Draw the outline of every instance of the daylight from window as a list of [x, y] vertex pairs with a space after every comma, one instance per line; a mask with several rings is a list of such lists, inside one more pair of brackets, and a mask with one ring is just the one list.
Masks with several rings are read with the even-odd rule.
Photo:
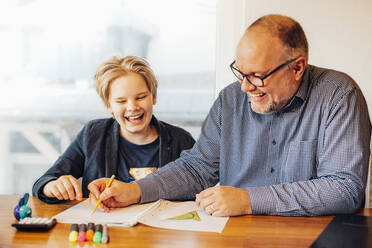
[[108, 1], [94, 0], [1, 0], [0, 5], [0, 123], [0, 164], [2, 171], [0, 178], [0, 193], [12, 194], [30, 192], [33, 183], [44, 171], [48, 169], [69, 144], [85, 122], [92, 119], [110, 117], [95, 91], [94, 74], [97, 66], [112, 55], [136, 55], [148, 60], [158, 79], [159, 83], [157, 103], [154, 108], [154, 113], [159, 119], [182, 126], [190, 131], [197, 138], [201, 124], [214, 100], [215, 72], [216, 0], [112, 0]]

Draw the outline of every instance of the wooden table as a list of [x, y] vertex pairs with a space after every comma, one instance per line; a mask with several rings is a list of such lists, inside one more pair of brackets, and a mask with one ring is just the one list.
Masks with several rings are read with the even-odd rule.
[[[35, 233], [33, 232], [19, 232], [10, 225], [16, 221], [13, 215], [13, 210], [21, 196], [13, 195], [0, 195], [0, 247], [214, 247], [212, 248], [222, 247], [309, 247], [332, 219], [332, 216], [312, 217], [289, 217], [267, 216], [249, 216], [231, 217], [228, 222], [222, 234], [214, 233], [170, 230], [150, 227], [140, 224], [130, 228], [118, 227], [109, 227], [110, 243], [106, 244], [95, 244], [91, 242], [77, 243], [69, 243], [68, 238], [71, 225], [59, 223], [52, 229], [48, 232]], [[77, 203], [76, 201], [63, 204], [50, 205], [43, 203], [36, 198], [30, 197], [28, 205], [32, 208], [34, 217], [51, 217], [55, 215]], [[372, 213], [372, 209], [364, 209], [361, 214], [370, 216]]]

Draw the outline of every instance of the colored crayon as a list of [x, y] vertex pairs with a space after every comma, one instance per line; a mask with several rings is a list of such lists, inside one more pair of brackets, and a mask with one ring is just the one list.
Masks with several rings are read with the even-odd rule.
[[86, 231], [87, 229], [86, 224], [80, 224], [79, 229], [78, 238], [78, 242], [82, 242], [86, 241]]
[[89, 224], [88, 222], [88, 229], [86, 233], [86, 240], [89, 241], [93, 241], [94, 234], [94, 230], [95, 228], [94, 223], [90, 222]]
[[102, 235], [102, 229], [103, 229], [101, 224], [97, 224], [95, 227], [95, 233], [93, 239], [94, 242], [97, 243], [101, 243]]
[[103, 227], [102, 237], [101, 242], [104, 243], [108, 243], [109, 239], [108, 233], [108, 229], [106, 224], [104, 224]]
[[78, 224], [72, 224], [71, 227], [69, 237], [69, 241], [72, 242], [76, 242], [78, 238]]

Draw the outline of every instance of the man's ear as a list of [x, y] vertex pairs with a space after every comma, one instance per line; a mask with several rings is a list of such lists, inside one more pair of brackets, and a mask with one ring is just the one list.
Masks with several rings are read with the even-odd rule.
[[306, 61], [305, 57], [301, 56], [295, 60], [292, 67], [294, 71], [295, 77], [296, 80], [300, 81], [302, 78], [304, 72], [306, 68]]
[[157, 98], [155, 97], [153, 97], [153, 105], [155, 105], [157, 101]]

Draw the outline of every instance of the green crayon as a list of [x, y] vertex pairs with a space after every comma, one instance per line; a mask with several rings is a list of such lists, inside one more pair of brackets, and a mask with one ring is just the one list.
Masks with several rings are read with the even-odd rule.
[[93, 239], [94, 242], [97, 243], [101, 243], [102, 237], [102, 226], [101, 224], [97, 224], [95, 228], [95, 233]]

